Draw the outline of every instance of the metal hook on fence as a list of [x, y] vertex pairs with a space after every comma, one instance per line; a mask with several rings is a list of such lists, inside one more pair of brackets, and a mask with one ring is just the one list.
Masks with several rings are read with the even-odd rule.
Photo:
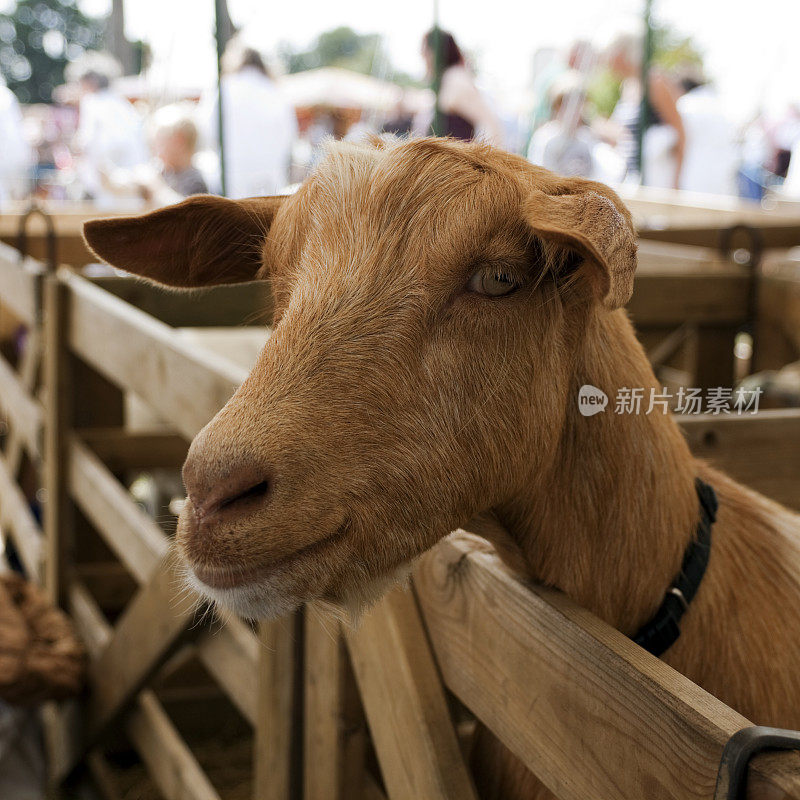
[[737, 224], [720, 231], [719, 240], [719, 251], [723, 258], [730, 258], [733, 239], [739, 235], [743, 235], [750, 241], [745, 248], [748, 254], [747, 260], [742, 263], [749, 269], [749, 288], [747, 300], [747, 321], [742, 330], [749, 334], [753, 341], [753, 354], [756, 347], [756, 330], [757, 324], [760, 267], [765, 245], [762, 231], [749, 225], [743, 224]]
[[729, 258], [733, 240], [738, 234], [742, 234], [749, 240], [748, 245], [744, 248], [748, 254], [748, 259], [743, 264], [754, 271], [759, 268], [764, 249], [764, 240], [762, 232], [758, 229], [746, 224], [737, 224], [720, 231], [718, 248], [723, 258]]
[[28, 253], [28, 235], [27, 231], [29, 220], [34, 216], [41, 216], [46, 228], [46, 268], [49, 273], [54, 273], [57, 268], [57, 240], [53, 217], [40, 206], [34, 202], [29, 206], [20, 219], [17, 238], [17, 249], [20, 254], [20, 261], [24, 260]]
[[763, 726], [752, 726], [738, 731], [731, 736], [723, 750], [716, 785], [714, 800], [744, 800], [745, 796], [747, 767], [751, 759], [756, 755], [766, 750], [800, 750], [800, 731], [786, 730]]

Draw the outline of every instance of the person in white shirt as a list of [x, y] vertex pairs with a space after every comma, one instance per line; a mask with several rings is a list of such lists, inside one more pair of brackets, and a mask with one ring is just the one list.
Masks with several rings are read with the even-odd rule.
[[114, 203], [114, 195], [104, 187], [104, 177], [119, 169], [128, 170], [146, 164], [150, 157], [142, 118], [130, 102], [111, 89], [109, 76], [91, 68], [79, 76], [78, 81], [81, 91], [78, 128], [74, 143], [79, 155], [78, 172], [87, 192], [97, 204], [107, 206]]
[[[226, 51], [223, 61], [222, 95], [224, 158], [227, 197], [236, 198], [277, 194], [288, 185], [292, 146], [297, 136], [297, 121], [294, 111], [270, 77], [259, 52], [232, 42]], [[205, 133], [208, 145], [218, 148], [218, 98], [215, 92], [203, 100], [199, 113], [201, 130]]]
[[607, 143], [601, 141], [586, 122], [584, 114], [586, 97], [583, 76], [575, 70], [569, 70], [554, 80], [548, 93], [552, 118], [537, 129], [531, 139], [527, 154], [529, 160], [560, 175], [582, 177], [613, 184], [620, 182], [625, 175], [625, 163]]
[[686, 142], [683, 165], [680, 178], [680, 188], [689, 191], [723, 195], [736, 194], [736, 174], [740, 159], [736, 141], [736, 127], [726, 113], [723, 105], [711, 86], [693, 80], [685, 83], [686, 93], [679, 98], [677, 105], [686, 133]]
[[32, 163], [32, 152], [25, 137], [22, 113], [16, 97], [0, 76], [0, 155], [0, 208], [11, 200], [21, 198], [27, 189], [26, 182]]

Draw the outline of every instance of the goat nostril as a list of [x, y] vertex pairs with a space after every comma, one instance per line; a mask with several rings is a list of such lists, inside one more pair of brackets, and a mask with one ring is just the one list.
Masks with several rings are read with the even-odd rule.
[[197, 522], [208, 521], [220, 514], [231, 510], [235, 511], [244, 510], [257, 505], [267, 496], [271, 488], [271, 481], [267, 479], [257, 480], [255, 475], [248, 480], [243, 475], [238, 478], [231, 478], [218, 482], [213, 491], [203, 494], [197, 491], [189, 490], [188, 494], [193, 506], [194, 517]]
[[265, 480], [251, 486], [235, 495], [227, 497], [220, 502], [219, 507], [220, 510], [225, 509], [244, 500], [259, 498], [265, 496], [269, 489], [269, 482]]

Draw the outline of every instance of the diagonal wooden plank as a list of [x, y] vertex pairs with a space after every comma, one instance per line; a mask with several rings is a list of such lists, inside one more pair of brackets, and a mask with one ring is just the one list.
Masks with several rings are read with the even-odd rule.
[[115, 384], [138, 395], [185, 437], [192, 438], [215, 415], [245, 378], [248, 371], [223, 358], [183, 340], [168, 326], [77, 275], [64, 271], [58, 275], [70, 292], [69, 342], [71, 347], [80, 357]]
[[210, 674], [220, 685], [245, 719], [252, 725], [256, 726], [258, 704], [258, 683], [253, 678], [257, 671], [260, 649], [257, 637], [245, 624], [235, 618], [226, 619], [223, 629], [217, 631], [211, 630], [201, 636], [196, 643], [198, 657]]
[[44, 542], [41, 531], [30, 509], [28, 502], [19, 486], [12, 477], [4, 459], [0, 456], [0, 526], [13, 538], [28, 577], [37, 583], [41, 581], [43, 572], [42, 565]]
[[[219, 796], [165, 712], [155, 693], [150, 690], [143, 690], [138, 696], [133, 707], [125, 720], [125, 729], [148, 768], [150, 773], [166, 800], [219, 800]], [[74, 582], [69, 591], [70, 611], [91, 655], [97, 657], [111, 638], [112, 630], [89, 594], [82, 585]]]
[[389, 797], [393, 800], [412, 800], [419, 797], [428, 800], [476, 800], [477, 794], [461, 753], [441, 682], [413, 595], [399, 588], [389, 593], [376, 607], [366, 614], [356, 630], [346, 630], [347, 642], [370, 729]]
[[27, 449], [28, 455], [33, 459], [40, 459], [40, 437], [43, 414], [39, 403], [33, 399], [36, 395], [42, 358], [41, 333], [37, 328], [31, 328], [28, 333], [26, 344], [20, 363], [18, 380], [21, 387], [29, 397], [34, 409], [26, 412], [35, 419], [27, 422], [28, 432], [12, 429], [8, 437], [6, 449], [6, 461], [13, 478], [17, 478], [22, 462], [23, 448]]
[[[146, 582], [153, 574], [168, 551], [168, 540], [159, 527], [134, 502], [127, 491], [100, 460], [78, 438], [73, 438], [70, 450], [69, 470], [72, 496], [85, 514], [139, 584]], [[251, 723], [255, 722], [257, 703], [256, 681], [252, 680], [258, 660], [259, 649], [255, 634], [236, 618], [229, 618], [221, 629], [204, 633], [196, 643], [198, 656], [212, 675], [223, 687], [239, 710]]]
[[[11, 453], [13, 439], [18, 441], [12, 447], [17, 448], [21, 442], [33, 456], [38, 458], [40, 454], [39, 438], [42, 422], [42, 412], [38, 402], [29, 395], [33, 389], [33, 380], [28, 386], [24, 374], [18, 374], [4, 358], [0, 355], [0, 412], [8, 420], [12, 438], [6, 449], [7, 456]], [[22, 369], [31, 373], [36, 354], [29, 346], [26, 350], [26, 356], [30, 353], [30, 357], [23, 359]], [[19, 467], [8, 457], [9, 467]]]
[[[734, 732], [749, 725], [749, 721], [556, 591], [515, 581], [493, 554], [479, 551], [462, 538], [446, 540], [422, 558], [413, 578], [431, 641], [447, 687], [562, 800], [584, 800], [588, 797], [611, 797], [632, 800], [707, 800], [713, 793], [722, 747]], [[800, 798], [800, 757], [787, 752], [779, 767], [768, 770], [756, 762], [750, 772], [750, 783], [759, 787], [754, 797]]]
[[38, 282], [44, 270], [43, 266], [32, 259], [25, 259], [24, 264], [20, 263], [19, 252], [0, 241], [0, 296], [3, 304], [8, 306], [19, 319], [30, 325], [35, 322], [38, 310]]
[[[142, 584], [151, 577], [169, 548], [168, 540], [156, 523], [135, 504], [127, 491], [100, 460], [78, 438], [73, 438], [70, 450], [69, 470], [72, 496], [103, 538], [138, 582]], [[231, 617], [221, 629], [204, 633], [197, 642], [198, 656], [212, 675], [221, 684], [236, 706], [251, 723], [255, 721], [257, 704], [256, 682], [252, 678], [257, 666], [259, 649], [256, 637], [241, 621]]]
[[182, 578], [176, 569], [173, 556], [167, 555], [150, 580], [139, 591], [115, 625], [112, 637], [104, 649], [90, 665], [89, 679], [93, 689], [87, 708], [87, 739], [89, 745], [93, 744], [118, 717], [149, 680], [177, 644], [196, 616], [195, 605], [185, 597], [182, 585]]
[[169, 541], [161, 529], [132, 499], [129, 492], [91, 450], [77, 438], [73, 436], [70, 443], [67, 469], [71, 495], [108, 545], [140, 584], [148, 579], [169, 548]]

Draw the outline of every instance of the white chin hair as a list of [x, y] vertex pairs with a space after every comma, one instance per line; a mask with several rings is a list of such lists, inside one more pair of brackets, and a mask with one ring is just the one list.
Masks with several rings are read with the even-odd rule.
[[267, 580], [227, 589], [219, 589], [208, 586], [197, 577], [192, 568], [188, 567], [186, 577], [187, 583], [196, 593], [238, 616], [249, 619], [272, 619], [284, 616], [292, 612], [302, 603], [302, 599], [295, 598], [274, 580]]
[[[193, 569], [187, 566], [186, 581], [195, 592], [222, 608], [240, 617], [254, 620], [273, 619], [288, 615], [304, 603], [318, 598], [297, 596], [279, 575], [272, 576], [268, 579], [229, 589], [216, 589], [205, 584], [196, 575]], [[356, 628], [363, 613], [394, 586], [407, 581], [414, 562], [410, 561], [400, 565], [391, 572], [363, 582], [358, 590], [349, 592], [343, 597], [325, 602], [328, 609], [343, 621]]]

